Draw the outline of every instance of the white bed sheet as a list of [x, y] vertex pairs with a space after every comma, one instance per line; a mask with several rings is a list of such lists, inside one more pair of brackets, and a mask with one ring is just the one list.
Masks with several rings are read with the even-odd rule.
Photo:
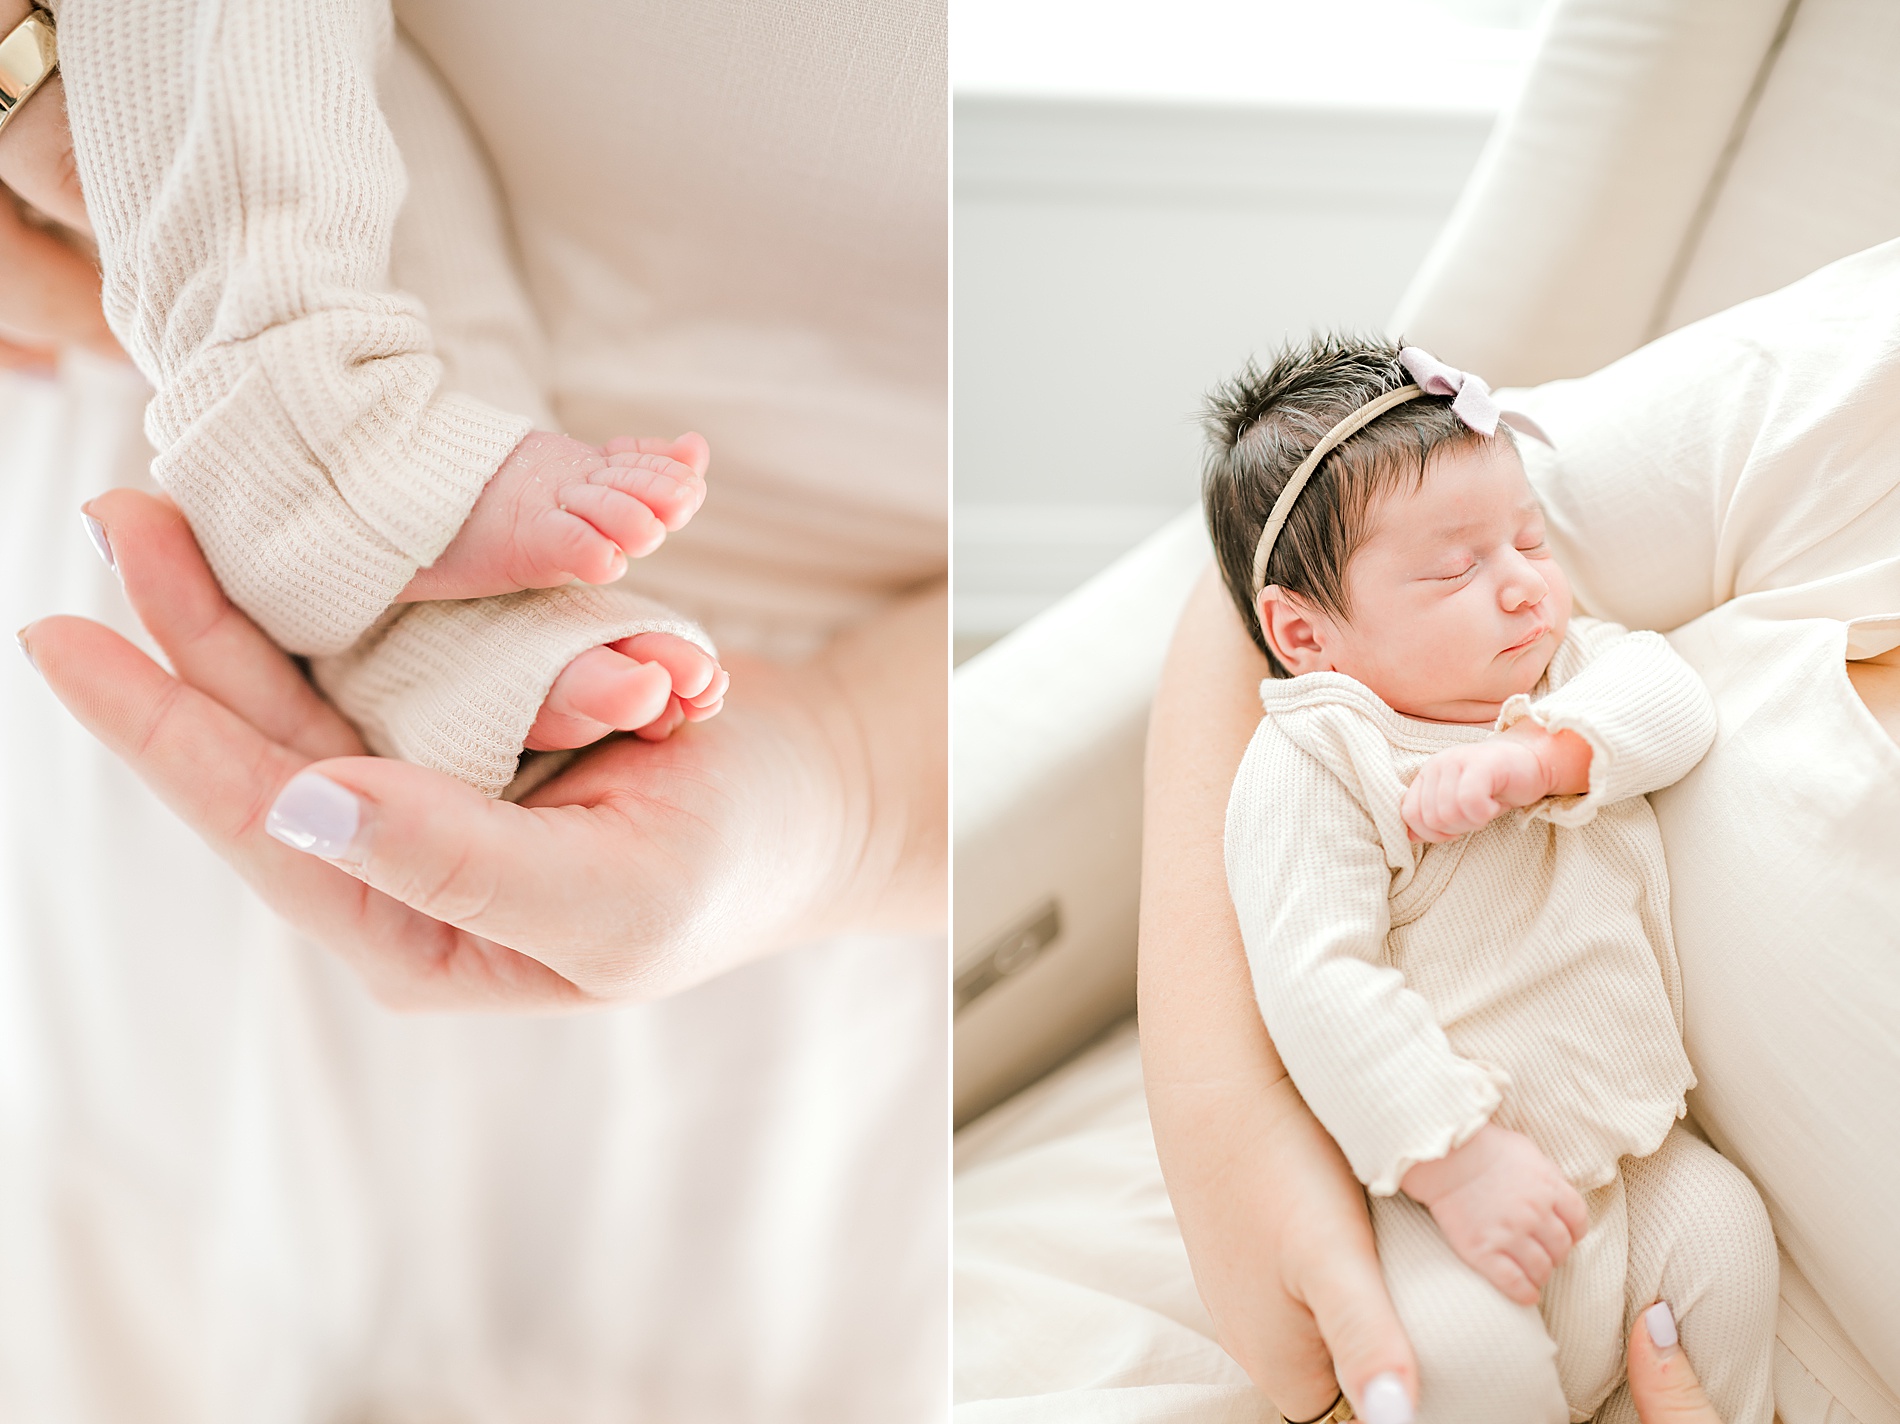
[[[1213, 1325], [1196, 1291], [1156, 1158], [1142, 1085], [1138, 1038], [1131, 1020], [1061, 1069], [966, 1127], [957, 1137], [955, 1164], [955, 1418], [958, 1424], [1279, 1424], [1279, 1416], [1213, 1338]], [[1779, 1342], [1774, 1381], [1780, 1424], [1893, 1424], [1877, 1394], [1857, 1395], [1854, 1409], [1837, 1399]], [[1846, 1348], [1812, 1289], [1784, 1257], [1780, 1334], [1794, 1337], [1805, 1355]], [[1835, 1374], [1850, 1381], [1867, 1367], [1855, 1357]]]

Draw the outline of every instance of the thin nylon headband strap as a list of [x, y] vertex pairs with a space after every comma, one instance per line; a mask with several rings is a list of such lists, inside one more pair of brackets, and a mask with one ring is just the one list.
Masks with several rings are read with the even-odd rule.
[[1265, 576], [1272, 549], [1299, 495], [1322, 461], [1345, 440], [1389, 409], [1428, 393], [1413, 383], [1388, 393], [1361, 407], [1336, 425], [1318, 442], [1289, 479], [1277, 498], [1262, 533], [1254, 556], [1251, 588], [1256, 598], [1265, 585]]

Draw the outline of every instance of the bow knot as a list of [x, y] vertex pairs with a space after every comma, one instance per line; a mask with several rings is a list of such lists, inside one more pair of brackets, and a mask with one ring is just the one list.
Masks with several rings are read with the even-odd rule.
[[1400, 361], [1419, 387], [1428, 394], [1453, 397], [1452, 412], [1470, 429], [1487, 437], [1494, 435], [1503, 412], [1493, 399], [1489, 387], [1481, 378], [1445, 364], [1420, 348], [1409, 346], [1401, 350]]

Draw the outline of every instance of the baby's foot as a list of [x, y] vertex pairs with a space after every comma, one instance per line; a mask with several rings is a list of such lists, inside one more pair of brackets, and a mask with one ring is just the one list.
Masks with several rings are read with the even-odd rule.
[[684, 722], [703, 720], [719, 712], [729, 679], [712, 656], [691, 642], [669, 633], [645, 633], [586, 651], [569, 663], [557, 678], [526, 740], [529, 750], [571, 749], [588, 745], [615, 731], [628, 731], [648, 740], [663, 740]]
[[562, 585], [577, 580], [595, 585], [614, 582], [624, 574], [628, 560], [649, 554], [692, 517], [704, 499], [709, 452], [703, 437], [690, 433], [675, 440], [619, 439], [599, 449], [568, 437], [537, 431], [525, 437], [486, 485], [456, 537], [431, 567], [419, 571], [400, 595], [400, 601], [459, 600]]

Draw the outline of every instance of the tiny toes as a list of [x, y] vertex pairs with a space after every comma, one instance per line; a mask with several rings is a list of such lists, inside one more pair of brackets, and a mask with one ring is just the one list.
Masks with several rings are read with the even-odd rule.
[[655, 632], [636, 635], [612, 645], [616, 650], [640, 661], [657, 663], [666, 669], [671, 678], [672, 690], [682, 699], [691, 701], [712, 692], [715, 700], [723, 696], [727, 679], [715, 660], [697, 645], [673, 634]]
[[554, 683], [527, 741], [531, 750], [563, 749], [586, 745], [615, 730], [636, 731], [665, 718], [674, 702], [670, 678], [662, 665], [638, 662], [606, 646], [587, 650], [569, 663]]
[[647, 453], [609, 454], [607, 468], [595, 476], [596, 481], [604, 480], [641, 502], [670, 530], [677, 530], [687, 523], [703, 503], [706, 493], [705, 482], [688, 465], [667, 456]]
[[588, 483], [568, 487], [562, 494], [561, 511], [585, 522], [600, 535], [610, 541], [628, 558], [642, 558], [657, 549], [666, 537], [667, 527], [660, 517], [637, 498], [611, 485]]
[[706, 440], [696, 432], [689, 432], [674, 439], [647, 437], [617, 437], [601, 448], [609, 456], [625, 454], [646, 454], [666, 456], [687, 466], [703, 480], [709, 469], [710, 451]]

